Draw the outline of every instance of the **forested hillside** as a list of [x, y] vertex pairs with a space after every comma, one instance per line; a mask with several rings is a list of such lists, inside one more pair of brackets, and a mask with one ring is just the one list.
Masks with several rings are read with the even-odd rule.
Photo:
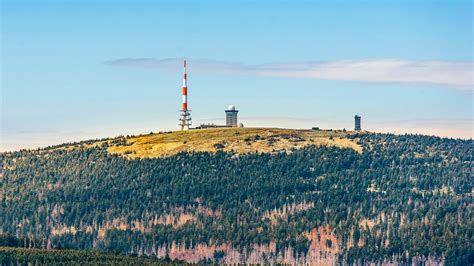
[[[157, 157], [129, 157], [124, 147], [137, 145], [125, 138], [86, 142], [30, 151], [1, 153], [0, 233], [33, 239], [24, 246], [39, 248], [94, 249], [122, 254], [132, 254], [183, 260], [190, 262], [245, 263], [270, 262], [302, 263], [385, 262], [427, 261], [460, 265], [474, 263], [473, 176], [474, 141], [411, 135], [332, 133], [324, 135], [325, 141], [310, 142], [316, 136], [280, 135], [281, 142], [295, 139], [293, 148], [285, 144], [282, 149], [252, 150], [247, 153], [225, 148], [230, 143], [223, 143], [212, 151], [180, 152]], [[247, 136], [243, 144], [253, 146], [252, 142], [272, 144], [277, 137], [255, 135]], [[345, 145], [329, 145], [335, 140]]]
[[143, 258], [131, 256], [102, 253], [95, 251], [67, 250], [50, 250], [31, 248], [22, 248], [0, 247], [0, 264], [3, 265], [165, 265], [179, 265], [184, 263], [173, 262], [165, 260]]
[[87, 264], [100, 265], [143, 265], [184, 264], [178, 261], [172, 262], [167, 258], [163, 260], [155, 258], [148, 258], [133, 256], [119, 255], [99, 252], [95, 250], [84, 251], [80, 250], [69, 250], [60, 248], [54, 249], [24, 248], [36, 240], [25, 238], [19, 238], [9, 235], [0, 235], [0, 265], [83, 265]]

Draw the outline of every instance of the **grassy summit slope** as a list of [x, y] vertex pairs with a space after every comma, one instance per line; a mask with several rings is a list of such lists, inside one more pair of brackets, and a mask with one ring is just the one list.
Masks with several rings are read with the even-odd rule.
[[127, 138], [124, 143], [114, 145], [108, 148], [108, 151], [113, 154], [119, 154], [131, 159], [136, 158], [151, 158], [171, 156], [183, 151], [196, 152], [203, 152], [232, 151], [238, 154], [252, 153], [256, 151], [266, 153], [270, 153], [299, 148], [312, 145], [319, 146], [333, 146], [341, 148], [351, 148], [361, 154], [363, 148], [353, 140], [346, 138], [348, 133], [340, 131], [320, 131], [288, 129], [266, 128], [216, 128], [209, 129], [182, 131], [136, 136]]

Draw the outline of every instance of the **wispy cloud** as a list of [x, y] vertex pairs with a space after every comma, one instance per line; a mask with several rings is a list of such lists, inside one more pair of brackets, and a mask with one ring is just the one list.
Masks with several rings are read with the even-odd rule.
[[[222, 74], [251, 75], [273, 77], [306, 78], [312, 79], [388, 83], [423, 84], [439, 85], [474, 91], [474, 62], [468, 61], [464, 62], [458, 61], [421, 61], [394, 59], [382, 59], [380, 60], [349, 60], [287, 64], [276, 64], [248, 65], [209, 60], [189, 60], [194, 72]], [[106, 64], [118, 66], [128, 66], [133, 67], [156, 68], [165, 70], [176, 71], [180, 69], [182, 59], [176, 58], [161, 59], [151, 58], [124, 58], [107, 61]]]

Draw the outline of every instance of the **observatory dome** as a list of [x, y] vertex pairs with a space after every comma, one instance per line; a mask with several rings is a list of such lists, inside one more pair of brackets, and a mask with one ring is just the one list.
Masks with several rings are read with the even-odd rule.
[[233, 105], [229, 105], [228, 108], [228, 110], [233, 111], [235, 111], [235, 106]]

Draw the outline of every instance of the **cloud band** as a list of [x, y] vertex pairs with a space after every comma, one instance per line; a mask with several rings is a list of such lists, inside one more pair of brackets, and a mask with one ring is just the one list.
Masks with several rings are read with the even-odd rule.
[[[464, 62], [456, 61], [420, 61], [393, 59], [383, 59], [381, 60], [348, 60], [291, 64], [270, 64], [247, 66], [235, 63], [207, 60], [189, 60], [193, 67], [193, 71], [203, 73], [249, 75], [272, 77], [303, 78], [325, 80], [333, 80], [386, 83], [421, 84], [438, 85], [474, 91], [474, 63], [469, 61]], [[182, 59], [174, 58], [163, 59], [147, 58], [124, 58], [107, 61], [106, 64], [117, 66], [123, 66], [153, 68], [176, 71], [180, 68]]]

